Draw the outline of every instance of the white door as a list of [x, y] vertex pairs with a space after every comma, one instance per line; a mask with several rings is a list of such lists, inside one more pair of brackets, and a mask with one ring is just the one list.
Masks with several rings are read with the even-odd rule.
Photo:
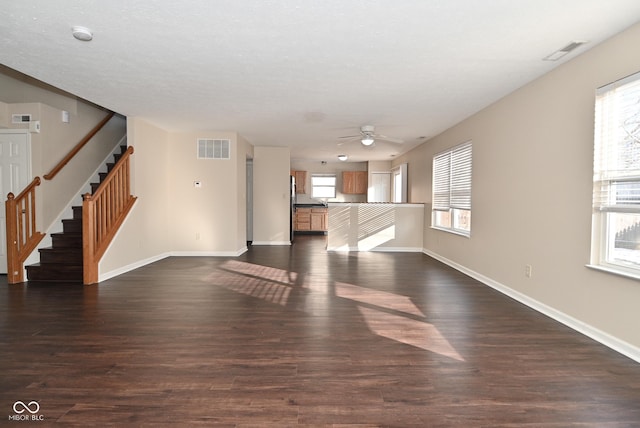
[[372, 184], [369, 188], [369, 195], [368, 202], [391, 202], [391, 193], [390, 189], [391, 179], [391, 172], [372, 172], [371, 175]]
[[6, 232], [6, 214], [5, 203], [8, 193], [12, 192], [17, 196], [29, 183], [31, 179], [30, 164], [30, 135], [27, 130], [0, 130], [0, 195], [2, 202], [0, 209], [0, 273], [7, 273]]

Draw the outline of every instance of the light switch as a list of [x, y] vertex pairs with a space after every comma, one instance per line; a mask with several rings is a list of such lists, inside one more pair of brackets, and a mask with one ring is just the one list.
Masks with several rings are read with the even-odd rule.
[[69, 123], [70, 121], [70, 115], [68, 111], [64, 111], [64, 109], [61, 113], [61, 119], [63, 123]]

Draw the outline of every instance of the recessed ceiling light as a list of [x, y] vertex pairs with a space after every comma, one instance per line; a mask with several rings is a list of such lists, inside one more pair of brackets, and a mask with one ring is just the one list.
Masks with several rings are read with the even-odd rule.
[[74, 37], [78, 40], [83, 41], [91, 41], [93, 37], [92, 31], [88, 29], [88, 28], [80, 26], [76, 26], [72, 27], [72, 33]]
[[348, 158], [348, 156], [343, 154], [341, 154], [337, 156], [340, 161], [346, 161]]

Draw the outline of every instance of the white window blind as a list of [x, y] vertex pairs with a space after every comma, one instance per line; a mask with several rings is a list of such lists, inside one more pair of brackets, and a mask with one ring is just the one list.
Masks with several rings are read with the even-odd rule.
[[634, 189], [633, 183], [640, 181], [640, 73], [634, 75], [599, 89], [596, 98], [595, 131], [594, 174], [594, 207], [601, 209], [606, 209], [612, 205], [630, 205], [637, 206], [640, 202], [640, 189]]
[[433, 209], [447, 210], [451, 208], [470, 210], [471, 206], [472, 151], [472, 144], [469, 142], [437, 155], [434, 159], [433, 182]]
[[469, 236], [470, 232], [472, 173], [472, 143], [468, 142], [436, 155], [433, 160], [433, 190], [432, 213], [432, 226], [438, 228], [449, 230]]
[[624, 270], [637, 270], [636, 275], [640, 273], [640, 208], [640, 72], [636, 74], [597, 89], [595, 108], [593, 198], [592, 264], [599, 266], [618, 267]]
[[439, 155], [434, 158], [433, 173], [433, 209], [440, 210], [448, 210], [450, 206], [451, 194], [451, 153], [447, 152]]

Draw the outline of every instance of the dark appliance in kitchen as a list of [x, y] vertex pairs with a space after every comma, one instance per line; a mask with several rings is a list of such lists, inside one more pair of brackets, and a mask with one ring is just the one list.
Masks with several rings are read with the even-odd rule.
[[293, 245], [294, 237], [294, 222], [295, 214], [296, 192], [296, 187], [295, 178], [292, 174], [290, 177], [290, 241]]

